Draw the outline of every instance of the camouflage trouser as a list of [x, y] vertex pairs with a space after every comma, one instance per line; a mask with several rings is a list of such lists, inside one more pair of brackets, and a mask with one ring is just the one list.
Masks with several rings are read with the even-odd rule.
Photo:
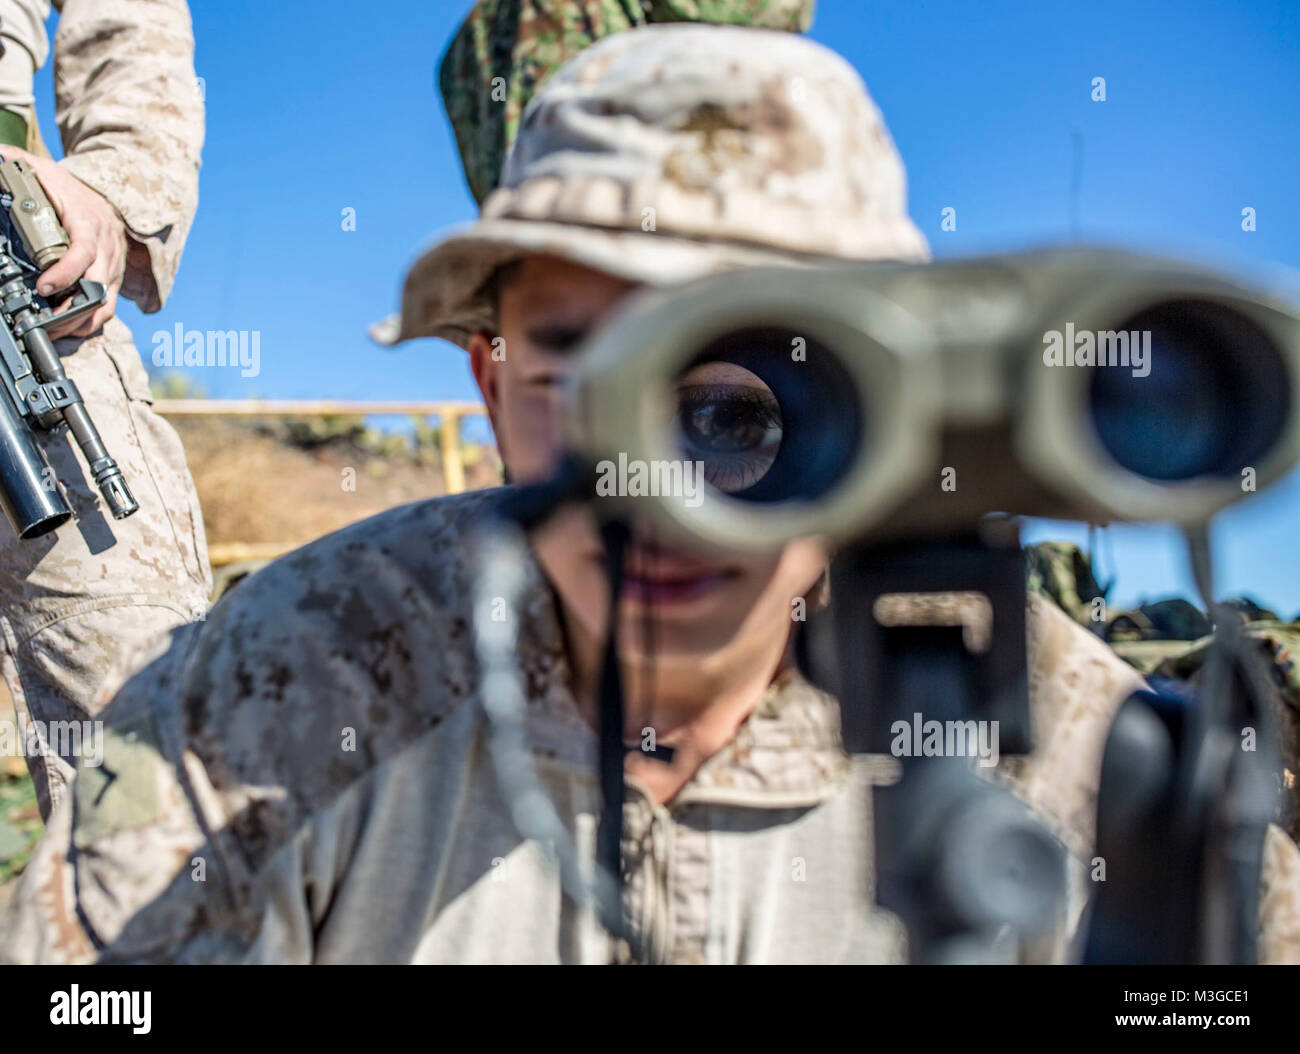
[[90, 340], [62, 339], [56, 343], [68, 375], [76, 382], [111, 455], [116, 459], [140, 506], [132, 517], [118, 521], [105, 511], [74, 441], [65, 429], [41, 435], [41, 443], [75, 517], [51, 535], [21, 542], [0, 515], [0, 671], [12, 692], [20, 726], [36, 730], [41, 750], [24, 750], [44, 819], [60, 799], [76, 765], [68, 747], [77, 740], [63, 733], [52, 746], [47, 733], [52, 722], [89, 721], [108, 701], [96, 697], [106, 673], [125, 651], [153, 636], [203, 616], [212, 587], [203, 524], [180, 438], [152, 409], [147, 376], [126, 326], [114, 318]]

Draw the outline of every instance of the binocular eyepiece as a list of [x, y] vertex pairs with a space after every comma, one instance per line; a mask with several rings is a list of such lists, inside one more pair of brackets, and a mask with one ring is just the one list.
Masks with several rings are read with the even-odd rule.
[[1170, 261], [1115, 251], [1064, 249], [923, 265], [874, 264], [736, 271], [678, 289], [646, 293], [591, 341], [575, 373], [569, 443], [585, 463], [643, 465], [646, 486], [596, 491], [630, 504], [629, 512], [683, 541], [741, 550], [773, 549], [800, 535], [843, 541], [957, 534], [993, 512], [1098, 522], [1163, 519], [1193, 525], [1281, 475], [1300, 455], [1300, 321], [1290, 307], [1232, 280]]

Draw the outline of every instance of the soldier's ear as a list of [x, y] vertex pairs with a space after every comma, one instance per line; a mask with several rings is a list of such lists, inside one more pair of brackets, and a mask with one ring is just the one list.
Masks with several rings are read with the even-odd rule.
[[500, 387], [499, 361], [493, 357], [493, 343], [496, 335], [485, 331], [478, 331], [470, 337], [468, 348], [472, 373], [479, 389], [497, 442], [499, 452], [504, 459], [506, 453], [502, 447], [502, 430], [499, 425]]
[[495, 428], [496, 412], [499, 401], [498, 380], [494, 362], [491, 355], [493, 335], [485, 331], [480, 331], [471, 335], [468, 346], [470, 362], [472, 373], [483, 398], [489, 416]]

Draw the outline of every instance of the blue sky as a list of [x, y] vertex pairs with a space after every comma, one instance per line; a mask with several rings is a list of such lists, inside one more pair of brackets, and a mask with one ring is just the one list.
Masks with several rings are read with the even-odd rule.
[[[1076, 136], [1084, 148], [1076, 227], [1080, 239], [1176, 252], [1201, 261], [1268, 273], [1273, 266], [1300, 267], [1300, 5], [1293, 0], [1238, 2], [1019, 2], [820, 0], [812, 37], [842, 52], [864, 74], [909, 167], [911, 211], [940, 258], [1067, 240], [1072, 234], [1070, 192]], [[346, 0], [193, 0], [198, 74], [205, 80], [208, 120], [200, 208], [172, 297], [163, 312], [146, 318], [128, 304], [122, 312], [147, 360], [154, 332], [174, 328], [260, 330], [261, 374], [249, 379], [230, 369], [188, 370], [188, 376], [214, 397], [471, 398], [476, 394], [461, 352], [449, 345], [427, 340], [391, 352], [370, 344], [365, 326], [395, 309], [405, 264], [433, 233], [475, 215], [436, 88], [437, 63], [470, 0], [392, 0], [371, 11]], [[1290, 616], [1300, 609], [1300, 473], [1224, 517], [1215, 536], [1221, 594], [1248, 592]], [[1118, 577], [1112, 600], [1122, 604], [1190, 587], [1177, 538], [1165, 528], [1112, 528], [1101, 571]], [[48, 68], [37, 81], [42, 123], [53, 140], [52, 87]], [[1053, 524], [1033, 528], [1032, 537], [1085, 537], [1081, 529]], [[957, 209], [957, 231], [940, 230], [941, 209]], [[1106, 102], [1090, 100], [1092, 78], [1106, 78]], [[1241, 209], [1256, 209], [1257, 231], [1240, 230]], [[342, 231], [343, 209], [356, 209], [356, 231]]]

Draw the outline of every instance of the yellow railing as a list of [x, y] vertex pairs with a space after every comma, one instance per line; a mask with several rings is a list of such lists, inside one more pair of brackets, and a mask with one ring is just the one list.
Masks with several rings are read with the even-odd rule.
[[[458, 493], [465, 490], [465, 469], [460, 424], [463, 417], [484, 415], [486, 411], [482, 404], [458, 401], [401, 401], [164, 399], [154, 400], [153, 409], [164, 416], [211, 416], [244, 417], [379, 416], [383, 415], [438, 418], [443, 472], [447, 493]], [[298, 543], [229, 543], [209, 547], [210, 562], [217, 566], [247, 560], [274, 558], [297, 547]]]

